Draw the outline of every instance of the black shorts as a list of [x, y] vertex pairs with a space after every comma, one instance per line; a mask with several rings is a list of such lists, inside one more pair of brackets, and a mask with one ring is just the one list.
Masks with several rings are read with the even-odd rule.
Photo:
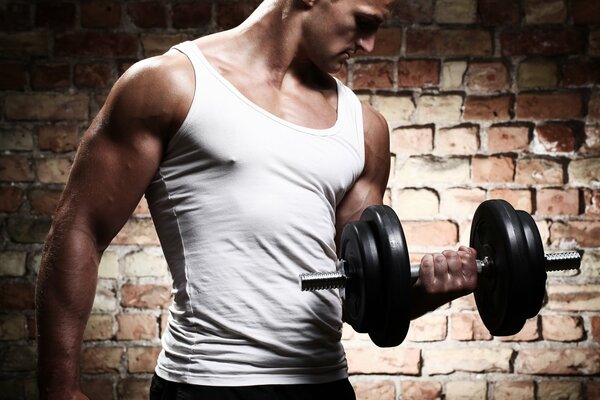
[[194, 385], [170, 382], [159, 377], [155, 373], [153, 377], [150, 389], [150, 400], [278, 400], [329, 400], [333, 399], [346, 400], [356, 400], [353, 388], [348, 379], [341, 380], [328, 383], [318, 384], [274, 385], [243, 386], [233, 387], [222, 387]]

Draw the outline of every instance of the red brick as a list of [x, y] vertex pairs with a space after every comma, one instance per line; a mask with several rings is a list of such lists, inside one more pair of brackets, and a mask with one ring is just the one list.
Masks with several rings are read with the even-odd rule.
[[0, 308], [3, 310], [34, 310], [34, 292], [35, 290], [34, 285], [28, 282], [2, 282], [0, 285]]
[[57, 183], [62, 184], [66, 183], [72, 166], [73, 160], [70, 158], [63, 158], [53, 157], [51, 158], [45, 158], [36, 160], [36, 169], [38, 180], [43, 183]]
[[568, 182], [573, 186], [594, 186], [596, 182], [600, 181], [600, 157], [592, 157], [588, 158], [581, 158], [570, 161], [568, 167]]
[[41, 28], [46, 27], [55, 30], [61, 30], [73, 28], [75, 23], [76, 13], [75, 4], [64, 2], [52, 2], [48, 1], [46, 2], [41, 2], [36, 4], [35, 11], [35, 23], [36, 27]]
[[479, 131], [477, 126], [458, 126], [460, 127], [446, 128], [441, 128], [435, 138], [435, 153], [439, 155], [448, 155], [452, 154], [457, 155], [469, 155], [477, 153], [480, 145], [479, 136]]
[[594, 375], [600, 373], [600, 353], [595, 349], [576, 348], [570, 349], [555, 349], [546, 348], [542, 349], [521, 349], [518, 356], [516, 369], [519, 374], [565, 375]]
[[563, 223], [553, 223], [551, 227], [551, 242], [573, 242], [582, 247], [600, 247], [600, 221], [570, 221]]
[[535, 128], [540, 142], [546, 151], [551, 152], [571, 152], [575, 150], [576, 134], [575, 127], [571, 125], [552, 123], [550, 124], [539, 125]]
[[132, 373], [151, 373], [155, 371], [156, 361], [161, 351], [161, 347], [136, 347], [127, 349], [128, 371]]
[[440, 383], [428, 381], [401, 381], [401, 386], [402, 400], [438, 400], [442, 398], [442, 387]]
[[115, 1], [105, 0], [87, 0], [81, 4], [81, 25], [85, 28], [111, 28], [118, 27], [120, 23], [121, 13], [120, 4]]
[[0, 187], [0, 212], [13, 212], [17, 211], [22, 204], [24, 200], [24, 193], [23, 189], [16, 187]]
[[74, 79], [77, 86], [81, 88], [104, 89], [109, 89], [109, 87], [113, 82], [113, 72], [111, 66], [107, 64], [102, 64], [96, 63], [94, 64], [77, 64], [75, 67], [75, 74]]
[[492, 153], [515, 152], [519, 152], [526, 151], [529, 147], [530, 128], [526, 126], [519, 126], [498, 125], [488, 128], [488, 151]]
[[24, 64], [12, 63], [0, 63], [0, 90], [24, 90], [25, 85], [26, 81], [26, 72]]
[[448, 325], [446, 315], [426, 314], [410, 322], [410, 327], [407, 335], [406, 340], [414, 342], [432, 342], [441, 341], [445, 339], [447, 335], [447, 327]]
[[351, 374], [395, 374], [418, 375], [420, 371], [420, 350], [400, 347], [390, 348], [378, 348], [371, 347], [367, 348], [350, 348], [346, 349], [346, 354], [348, 362], [348, 372]]
[[502, 95], [498, 96], [485, 97], [481, 96], [468, 96], [465, 101], [464, 118], [468, 120], [507, 120], [511, 119], [510, 113], [512, 98], [510, 95]]
[[503, 199], [507, 201], [516, 209], [523, 210], [529, 213], [533, 213], [532, 200], [532, 191], [525, 189], [494, 189], [489, 192], [488, 199]]
[[584, 141], [583, 146], [579, 149], [582, 154], [596, 154], [600, 153], [600, 125], [589, 125], [584, 128], [585, 133], [585, 137]]
[[524, 325], [519, 332], [513, 335], [499, 337], [499, 340], [503, 342], [529, 342], [536, 341], [540, 339], [540, 333], [538, 327], [538, 318], [537, 316], [527, 320]]
[[600, 85], [600, 60], [596, 59], [578, 59], [574, 60], [568, 60], [562, 67], [562, 85], [565, 87], [572, 87], [594, 85]]
[[8, 222], [8, 233], [11, 240], [18, 243], [31, 244], [44, 242], [51, 225], [51, 221], [47, 219], [26, 217], [24, 218], [11, 218]]
[[29, 159], [23, 156], [9, 155], [5, 155], [0, 157], [0, 181], [16, 182], [20, 181], [25, 182], [35, 180]]
[[473, 29], [469, 30], [444, 30], [422, 29], [409, 29], [407, 34], [406, 55], [441, 56], [487, 56], [492, 55], [492, 37], [490, 31]]
[[394, 79], [393, 76], [393, 63], [385, 61], [373, 61], [369, 62], [358, 62], [354, 64], [353, 73], [353, 89], [388, 88], [393, 88]]
[[488, 92], [503, 91], [509, 88], [509, 78], [507, 69], [505, 65], [499, 62], [490, 62], [488, 63], [471, 63], [467, 69], [466, 78], [466, 85], [471, 90], [481, 92]]
[[114, 400], [113, 391], [113, 384], [112, 380], [108, 379], [83, 379], [80, 381], [82, 393], [88, 396], [89, 400]]
[[0, 341], [21, 340], [27, 338], [26, 325], [26, 320], [24, 316], [20, 315], [12, 315], [0, 315]]
[[40, 150], [46, 150], [58, 153], [74, 151], [77, 147], [78, 136], [78, 127], [75, 125], [44, 125], [39, 128], [38, 133], [38, 143]]
[[127, 284], [122, 287], [121, 307], [130, 307], [150, 309], [159, 308], [165, 309], [171, 304], [171, 287], [164, 285], [153, 285], [147, 284], [139, 285]]
[[84, 333], [83, 340], [86, 341], [109, 340], [113, 337], [113, 319], [111, 315], [101, 314], [92, 314], [88, 320]]
[[532, 381], [500, 381], [494, 383], [493, 400], [526, 400], [535, 399], [535, 383]]
[[585, 190], [584, 194], [585, 214], [595, 215], [600, 214], [600, 190]]
[[433, 148], [433, 130], [429, 127], [416, 127], [412, 128], [398, 128], [393, 130], [391, 137], [391, 147], [392, 151], [398, 154], [402, 153], [417, 154], [423, 154], [431, 152]]
[[596, 380], [594, 381], [588, 381], [586, 384], [586, 389], [587, 399], [600, 399], [600, 383]]
[[139, 46], [137, 35], [131, 33], [119, 32], [70, 32], [56, 35], [54, 47], [56, 56], [63, 56], [84, 57], [88, 56], [109, 57], [137, 57]]
[[573, 30], [552, 30], [530, 29], [532, 30], [510, 31], [504, 32], [500, 34], [501, 53], [505, 56], [513, 56], [522, 55], [531, 56], [535, 55], [546, 56], [552, 56], [582, 54], [585, 49], [585, 37], [581, 32]]
[[481, 21], [484, 25], [515, 25], [519, 23], [520, 17], [520, 9], [519, 0], [479, 0], [478, 4]]
[[516, 109], [517, 118], [524, 119], [545, 120], [550, 119], [577, 119], [583, 117], [583, 103], [581, 93], [572, 92], [570, 93], [555, 93], [551, 94], [531, 93], [521, 94], [517, 96]]
[[456, 224], [448, 221], [424, 221], [418, 222], [406, 221], [403, 225], [404, 231], [408, 244], [414, 246], [447, 246], [456, 244], [458, 240], [458, 228]]
[[127, 6], [127, 12], [133, 22], [137, 27], [144, 28], [166, 28], [166, 12], [165, 5], [160, 1], [139, 1], [137, 2], [129, 3]]
[[385, 380], [387, 381], [367, 382], [356, 382], [352, 384], [357, 398], [367, 400], [396, 400], [395, 385], [393, 381]]
[[0, 10], [0, 30], [5, 31], [19, 31], [28, 30], [33, 27], [31, 16], [31, 4], [19, 2], [9, 2], [7, 5], [5, 2]]
[[13, 58], [20, 59], [28, 57], [45, 57], [49, 55], [50, 48], [49, 44], [51, 39], [50, 32], [46, 30], [39, 31], [33, 31], [4, 34], [0, 34], [0, 48], [2, 48], [2, 58]]
[[33, 214], [53, 215], [55, 211], [58, 204], [59, 199], [62, 192], [55, 190], [47, 190], [35, 189], [30, 192], [29, 195], [31, 206], [31, 210]]
[[496, 156], [487, 158], [479, 157], [475, 157], [472, 161], [472, 171], [471, 175], [473, 180], [476, 182], [512, 182], [515, 171], [515, 161], [509, 157]]
[[402, 60], [398, 62], [398, 86], [402, 88], [418, 88], [430, 86], [436, 86], [439, 84], [440, 72], [440, 63], [436, 60]]
[[571, 0], [571, 8], [573, 19], [576, 24], [600, 24], [600, 5], [597, 1], [581, 0]]
[[456, 348], [452, 349], [442, 348], [434, 348], [423, 350], [423, 373], [428, 375], [439, 374], [449, 374], [455, 372], [472, 372], [476, 373], [491, 372], [509, 372], [510, 368], [510, 362], [513, 355], [513, 349], [495, 347], [497, 348], [480, 348], [470, 347], [467, 349]]
[[584, 339], [584, 333], [583, 322], [581, 317], [554, 315], [544, 315], [542, 318], [542, 329], [544, 340], [567, 342], [570, 341], [578, 341]]
[[456, 313], [451, 315], [451, 321], [450, 338], [454, 340], [464, 341], [489, 340], [493, 338], [477, 313]]
[[400, 52], [402, 44], [403, 33], [401, 28], [389, 27], [385, 27], [378, 30], [376, 37], [374, 49], [370, 54], [372, 56], [397, 56]]
[[[191, 3], [180, 3], [173, 5], [173, 11], [172, 19], [173, 27], [177, 29], [186, 28], [196, 28], [205, 26], [211, 21], [212, 8], [212, 4], [208, 2], [195, 2]], [[236, 8], [240, 7], [240, 3], [230, 4], [221, 4], [218, 6], [225, 6], [226, 11], [222, 12], [224, 17], [229, 21], [235, 23], [240, 17], [240, 15], [245, 15], [244, 10], [239, 10]]]
[[537, 191], [536, 201], [537, 203], [537, 215], [579, 215], [579, 191], [576, 189], [558, 189], [544, 188]]
[[33, 66], [32, 70], [31, 83], [32, 88], [36, 90], [67, 88], [70, 86], [70, 69], [68, 64], [39, 64]]
[[413, 24], [416, 23], [431, 23], [433, 20], [433, 13], [434, 11], [433, 0], [398, 0], [394, 2], [394, 7], [391, 14], [391, 20], [396, 21]]
[[118, 329], [116, 334], [117, 340], [152, 340], [158, 338], [158, 324], [155, 316], [144, 314], [123, 314], [117, 316]]
[[35, 94], [21, 94], [7, 95], [5, 111], [8, 119], [15, 120], [46, 120], [50, 121], [63, 120], [88, 120], [88, 115], [89, 100], [88, 96], [77, 94], [72, 95], [59, 93], [37, 93]]
[[112, 243], [115, 244], [148, 245], [159, 245], [159, 242], [152, 220], [145, 218], [136, 218], [129, 220], [113, 240]]
[[567, 12], [566, 5], [564, 0], [526, 0], [525, 5], [525, 24], [561, 24], [565, 22]]
[[125, 352], [124, 348], [120, 347], [90, 347], [84, 349], [82, 353], [82, 357], [81, 361], [82, 371], [86, 373], [112, 373], [119, 372]]
[[596, 316], [592, 317], [591, 318], [591, 323], [592, 329], [591, 333], [593, 338], [596, 342], [600, 343], [600, 317]]
[[545, 159], [520, 159], [517, 163], [515, 179], [515, 182], [528, 185], [535, 184], [562, 184], [564, 179], [564, 174], [563, 167], [561, 163]]
[[3, 348], [2, 358], [0, 358], [0, 372], [9, 372], [13, 374], [16, 372], [30, 372], [35, 370], [35, 363], [36, 355], [35, 348], [31, 346], [26, 346], [14, 345]]
[[222, 29], [229, 29], [238, 25], [248, 17], [261, 2], [257, 0], [240, 0], [230, 3], [218, 3], [217, 16], [217, 24]]

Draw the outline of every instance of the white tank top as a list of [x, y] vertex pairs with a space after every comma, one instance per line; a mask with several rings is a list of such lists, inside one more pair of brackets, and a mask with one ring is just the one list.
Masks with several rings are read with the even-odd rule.
[[163, 348], [155, 372], [164, 379], [191, 384], [218, 386], [319, 383], [341, 379], [347, 376], [345, 355], [340, 341], [342, 325], [341, 303], [337, 290], [309, 293], [299, 291], [298, 275], [306, 272], [336, 270], [335, 217], [336, 207], [361, 173], [364, 165], [363, 121], [360, 102], [350, 89], [337, 82], [338, 112], [336, 124], [329, 129], [310, 129], [287, 122], [252, 103], [210, 65], [194, 43], [186, 42], [174, 47], [189, 58], [195, 73], [195, 94], [188, 114], [179, 130], [169, 142], [164, 158], [146, 193], [151, 213], [173, 280], [174, 301], [169, 310], [168, 325], [162, 339]]

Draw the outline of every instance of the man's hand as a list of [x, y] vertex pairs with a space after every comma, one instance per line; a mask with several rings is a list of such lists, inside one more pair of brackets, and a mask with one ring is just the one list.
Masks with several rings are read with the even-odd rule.
[[457, 251], [449, 250], [444, 251], [440, 254], [429, 254], [424, 256], [421, 261], [421, 270], [420, 275], [412, 290], [412, 297], [411, 318], [417, 318], [425, 313], [433, 310], [446, 303], [470, 293], [477, 287], [477, 279], [476, 250], [462, 245]]
[[439, 254], [429, 254], [424, 256], [421, 261], [421, 271], [419, 279], [416, 283], [422, 285], [422, 290], [429, 294], [445, 294], [450, 295], [454, 293], [460, 296], [470, 293], [477, 287], [476, 249], [461, 246], [458, 251], [447, 250]]

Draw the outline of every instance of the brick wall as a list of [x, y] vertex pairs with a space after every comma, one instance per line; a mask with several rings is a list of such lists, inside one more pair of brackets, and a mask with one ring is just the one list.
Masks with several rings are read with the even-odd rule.
[[[548, 299], [540, 315], [527, 323], [521, 333], [509, 338], [491, 338], [478, 316], [471, 296], [459, 300], [413, 322], [407, 341], [395, 349], [378, 349], [363, 335], [346, 328], [344, 336], [352, 379], [360, 399], [600, 399], [600, 122], [600, 2], [593, 0], [400, 0], [392, 18], [382, 31], [374, 54], [351, 60], [339, 76], [387, 117], [391, 127], [393, 163], [387, 200], [402, 217], [414, 261], [424, 253], [467, 242], [471, 216], [477, 204], [488, 198], [503, 198], [534, 215], [547, 249], [583, 249], [583, 265], [580, 274], [552, 273], [548, 283]], [[0, 398], [35, 398], [34, 283], [42, 246], [60, 191], [67, 177], [79, 139], [119, 75], [136, 60], [158, 54], [174, 43], [235, 25], [254, 8], [256, 2], [127, 0], [57, 1], [4, 0], [0, 6]], [[170, 293], [168, 273], [144, 201], [103, 257], [94, 309], [85, 336], [82, 367], [83, 388], [95, 399], [146, 399], [148, 381], [159, 349]]]

